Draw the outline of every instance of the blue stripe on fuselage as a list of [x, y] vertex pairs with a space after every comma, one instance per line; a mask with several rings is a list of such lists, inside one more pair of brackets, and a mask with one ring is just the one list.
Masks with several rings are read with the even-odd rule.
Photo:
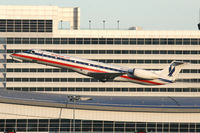
[[173, 83], [173, 81], [167, 79], [159, 78], [159, 80], [170, 83]]

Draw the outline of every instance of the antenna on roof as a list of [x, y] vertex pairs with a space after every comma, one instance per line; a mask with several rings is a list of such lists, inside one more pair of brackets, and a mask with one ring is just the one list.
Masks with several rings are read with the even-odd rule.
[[198, 28], [200, 31], [200, 7], [199, 10], [199, 21]]

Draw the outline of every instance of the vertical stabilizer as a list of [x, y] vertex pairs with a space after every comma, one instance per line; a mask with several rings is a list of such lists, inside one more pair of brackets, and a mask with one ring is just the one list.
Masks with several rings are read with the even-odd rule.
[[161, 76], [162, 76], [169, 80], [174, 81], [177, 77], [182, 68], [186, 63], [185, 62], [177, 61], [173, 61], [171, 64], [162, 70], [161, 69], [161, 74], [160, 72]]

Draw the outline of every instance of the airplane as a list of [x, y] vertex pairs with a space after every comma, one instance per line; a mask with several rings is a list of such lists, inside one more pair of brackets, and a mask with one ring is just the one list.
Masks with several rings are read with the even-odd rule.
[[179, 73], [182, 68], [186, 63], [185, 62], [177, 61], [173, 61], [165, 68], [161, 70], [148, 70], [137, 68], [131, 68], [119, 66], [111, 64], [94, 61], [67, 55], [53, 53], [51, 52], [34, 49], [33, 50], [23, 51], [25, 52], [14, 53], [10, 55], [14, 60], [26, 61], [30, 61], [35, 63], [47, 65], [66, 69], [70, 69], [81, 74], [88, 76], [101, 81], [104, 82], [111, 81], [130, 82], [138, 84], [147, 85], [163, 85], [171, 83], [174, 83]]

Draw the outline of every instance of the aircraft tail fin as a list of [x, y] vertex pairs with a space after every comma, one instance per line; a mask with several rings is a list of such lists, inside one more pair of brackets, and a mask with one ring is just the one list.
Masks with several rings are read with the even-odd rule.
[[172, 81], [176, 81], [175, 80], [177, 77], [182, 68], [186, 63], [187, 62], [176, 61], [172, 61], [171, 64], [162, 70], [161, 71], [160, 75]]

